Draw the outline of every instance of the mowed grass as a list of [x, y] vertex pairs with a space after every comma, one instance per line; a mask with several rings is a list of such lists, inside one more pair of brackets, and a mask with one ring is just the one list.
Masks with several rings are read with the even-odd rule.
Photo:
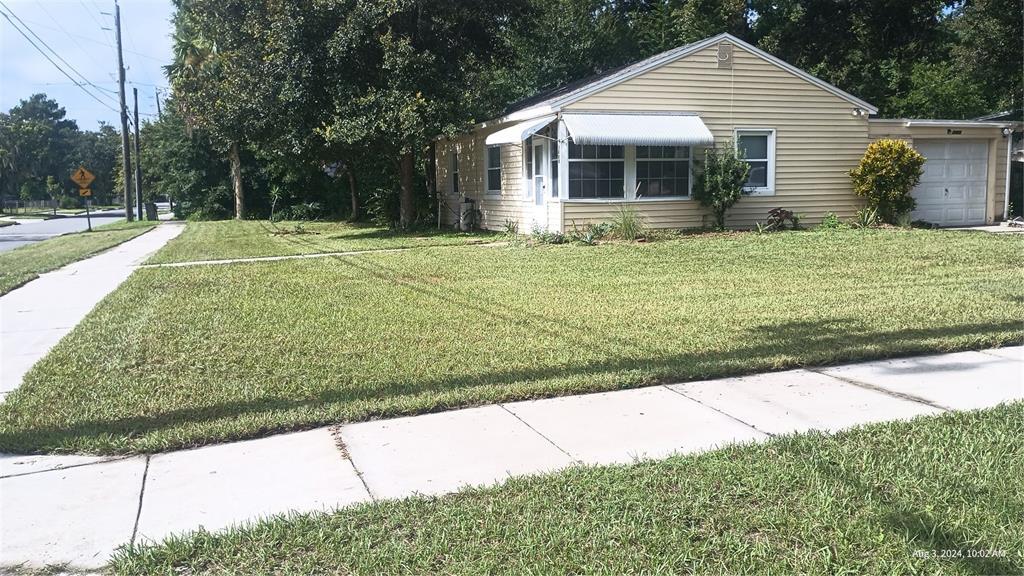
[[135, 222], [127, 223], [123, 221], [94, 227], [92, 232], [87, 231], [70, 234], [19, 247], [5, 252], [0, 252], [0, 294], [4, 294], [36, 278], [40, 275], [101, 252], [133, 238], [151, 229], [157, 223], [151, 222]]
[[25, 377], [25, 384], [0, 404], [0, 451], [121, 453], [161, 451], [346, 421], [356, 421], [518, 399], [551, 396], [882, 357], [991, 347], [1024, 342], [1024, 237], [937, 231], [855, 231], [714, 235], [637, 245], [511, 247], [463, 246], [299, 260], [140, 270], [108, 298]]
[[514, 479], [496, 488], [470, 490], [439, 498], [414, 498], [356, 506], [328, 515], [292, 515], [217, 534], [203, 532], [172, 538], [158, 545], [123, 548], [112, 561], [113, 573], [124, 575], [189, 574], [865, 574], [1020, 574], [1024, 568], [1024, 403], [987, 410], [869, 426], [832, 436], [816, 434], [782, 437], [760, 445], [737, 446], [714, 452], [626, 466], [577, 468], [549, 476]]
[[340, 222], [314, 221], [310, 222], [226, 221], [190, 222], [183, 233], [150, 259], [150, 264], [323, 253], [479, 243], [492, 241], [498, 238], [497, 234], [483, 232], [465, 233], [445, 228], [440, 230], [428, 229], [407, 233], [400, 233], [386, 228]]

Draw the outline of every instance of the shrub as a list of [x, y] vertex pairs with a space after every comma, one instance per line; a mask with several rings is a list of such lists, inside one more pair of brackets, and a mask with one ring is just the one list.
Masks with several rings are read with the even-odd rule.
[[536, 226], [531, 232], [531, 236], [534, 242], [541, 244], [562, 244], [566, 242], [566, 237], [560, 232], [544, 230]]
[[873, 209], [881, 221], [892, 224], [896, 222], [898, 217], [913, 210], [916, 201], [910, 196], [911, 191], [918, 183], [922, 174], [925, 158], [904, 141], [892, 139], [881, 139], [870, 144], [857, 167], [850, 171], [855, 193], [867, 199], [868, 208]]
[[856, 228], [869, 228], [878, 226], [879, 222], [878, 211], [874, 208], [866, 207], [857, 211], [851, 223]]
[[646, 231], [646, 226], [641, 215], [633, 208], [627, 205], [620, 205], [618, 214], [609, 222], [609, 230], [610, 234], [620, 239], [630, 241], [634, 241], [644, 236]]
[[841, 229], [847, 227], [834, 212], [828, 212], [823, 217], [821, 222], [818, 226], [818, 230], [832, 230]]
[[725, 228], [725, 214], [740, 198], [749, 173], [749, 166], [737, 153], [731, 141], [727, 141], [720, 147], [706, 149], [703, 171], [698, 174], [693, 186], [693, 195], [702, 205], [710, 209], [715, 219], [715, 227], [720, 230]]
[[511, 236], [517, 236], [519, 233], [519, 224], [517, 221], [510, 219], [506, 219], [504, 222], [504, 234]]
[[63, 195], [65, 196], [59, 196], [58, 204], [60, 209], [74, 209], [79, 208], [83, 205], [83, 201], [79, 197], [75, 197], [69, 196]]
[[607, 237], [611, 231], [611, 224], [607, 222], [592, 224], [588, 223], [581, 228], [577, 227], [574, 221], [572, 231], [569, 235], [570, 240], [579, 242], [588, 245], [594, 245], [603, 238]]

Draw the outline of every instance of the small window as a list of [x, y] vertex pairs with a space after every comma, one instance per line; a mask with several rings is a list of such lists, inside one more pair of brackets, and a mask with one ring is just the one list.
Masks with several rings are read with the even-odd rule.
[[774, 130], [762, 129], [736, 130], [736, 149], [749, 165], [750, 169], [747, 182], [744, 188], [745, 192], [753, 195], [774, 193], [774, 153], [775, 149], [774, 136]]
[[459, 183], [459, 158], [458, 151], [453, 149], [450, 155], [450, 177], [452, 194], [457, 196], [460, 192]]
[[687, 197], [690, 193], [690, 148], [685, 146], [636, 146], [636, 164], [637, 198], [666, 197]]
[[501, 193], [501, 151], [500, 146], [489, 146], [486, 150], [486, 187], [488, 193]]

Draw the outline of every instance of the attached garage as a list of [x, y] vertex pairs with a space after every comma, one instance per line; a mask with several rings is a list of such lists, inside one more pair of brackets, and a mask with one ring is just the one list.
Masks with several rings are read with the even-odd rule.
[[893, 138], [907, 140], [927, 159], [919, 185], [911, 192], [917, 203], [911, 218], [942, 226], [967, 226], [988, 224], [1002, 219], [1005, 205], [1008, 160], [1007, 155], [1009, 139], [1002, 133], [1007, 123], [952, 120], [926, 120], [870, 119], [869, 124], [870, 139]]
[[984, 224], [986, 220], [986, 199], [988, 163], [988, 141], [934, 140], [922, 140], [914, 143], [915, 148], [927, 159], [921, 181], [912, 193], [917, 203], [911, 218], [945, 226], [963, 226]]

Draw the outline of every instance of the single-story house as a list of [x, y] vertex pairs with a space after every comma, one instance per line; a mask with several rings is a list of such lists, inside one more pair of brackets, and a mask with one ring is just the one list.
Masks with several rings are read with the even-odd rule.
[[[695, 164], [705, 147], [730, 142], [741, 148], [751, 167], [746, 195], [727, 213], [727, 226], [751, 229], [774, 208], [782, 207], [802, 215], [812, 225], [830, 211], [845, 219], [853, 216], [863, 203], [853, 192], [849, 171], [856, 166], [870, 141], [888, 136], [908, 140], [928, 158], [921, 182], [914, 192], [918, 205], [912, 217], [942, 225], [982, 224], [1003, 219], [1007, 187], [1009, 124], [1005, 122], [873, 118], [878, 108], [729, 34], [721, 34], [519, 102], [502, 117], [484, 122], [458, 138], [439, 138], [436, 143], [436, 179], [445, 223], [456, 224], [465, 213], [475, 213], [477, 226], [498, 231], [513, 223], [519, 230], [571, 231], [576, 226], [609, 220], [626, 204], [640, 213], [650, 227], [683, 229], [710, 225], [710, 214], [692, 198]], [[471, 199], [474, 210], [462, 209], [464, 199]]]

